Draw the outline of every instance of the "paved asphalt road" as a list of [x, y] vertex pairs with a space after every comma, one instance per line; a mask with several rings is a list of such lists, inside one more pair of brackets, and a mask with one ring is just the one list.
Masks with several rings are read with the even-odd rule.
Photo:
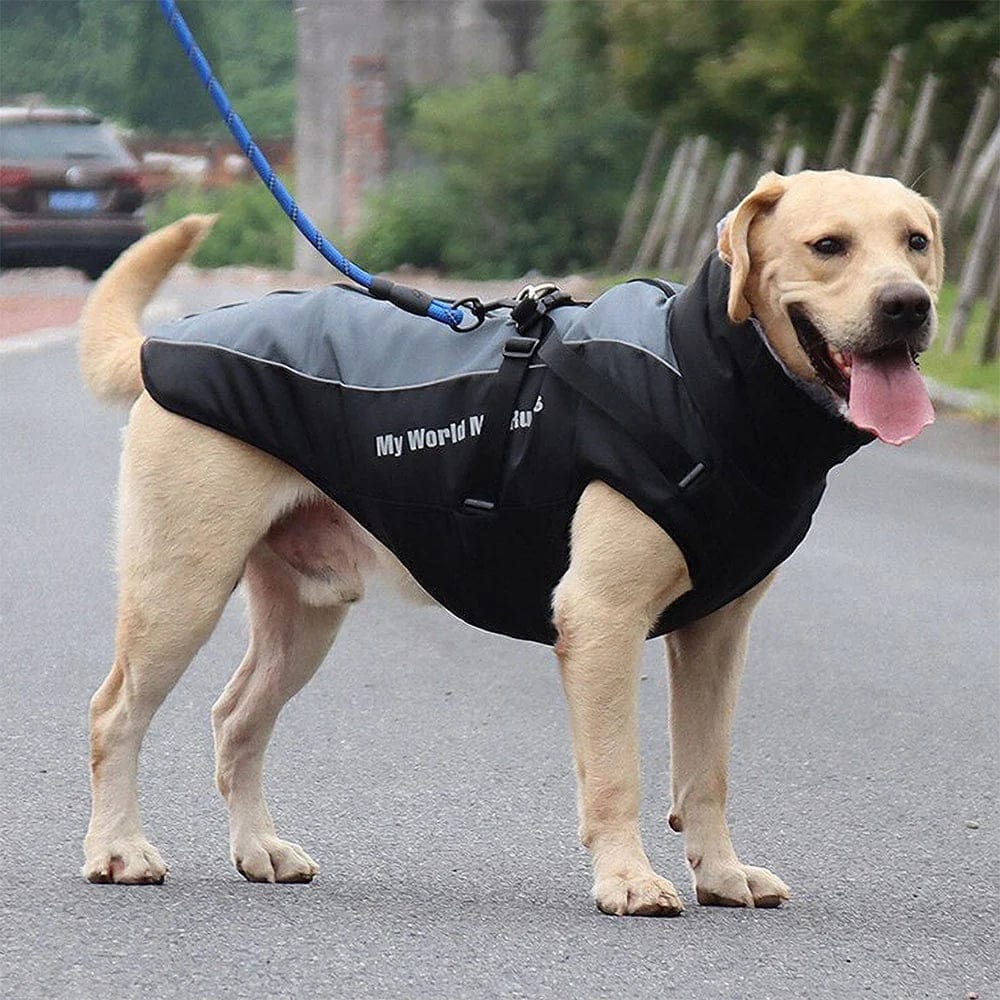
[[237, 602], [153, 724], [144, 756], [143, 793], [147, 830], [173, 869], [163, 888], [88, 886], [78, 876], [87, 811], [85, 704], [111, 663], [114, 596], [110, 554], [119, 413], [102, 409], [83, 395], [71, 345], [66, 340], [0, 355], [2, 454], [2, 818], [0, 993], [5, 998], [495, 998], [936, 998], [997, 997], [998, 509], [996, 432], [946, 418], [905, 450], [869, 447], [835, 475], [813, 532], [790, 563], [758, 616], [735, 736], [731, 807], [735, 838], [747, 861], [772, 866], [793, 888], [794, 902], [777, 911], [733, 911], [694, 906], [677, 837], [667, 831], [668, 781], [660, 643], [647, 643], [642, 708], [645, 778], [644, 831], [654, 864], [681, 887], [691, 905], [679, 920], [615, 919], [597, 914], [588, 898], [588, 860], [577, 842], [566, 718], [554, 664], [547, 650], [476, 633], [440, 613], [373, 598], [354, 613], [330, 662], [282, 718], [269, 761], [269, 787], [281, 829], [320, 860], [322, 874], [311, 886], [249, 886], [228, 866], [223, 808], [213, 789], [208, 709], [243, 652], [242, 615]]

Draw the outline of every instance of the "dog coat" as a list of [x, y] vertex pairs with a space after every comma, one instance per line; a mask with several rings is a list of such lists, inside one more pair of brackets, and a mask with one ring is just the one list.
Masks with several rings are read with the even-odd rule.
[[599, 479], [628, 498], [667, 532], [684, 554], [694, 588], [667, 607], [650, 634], [658, 636], [692, 622], [745, 593], [788, 557], [806, 534], [830, 469], [873, 438], [814, 401], [788, 377], [752, 324], [733, 325], [727, 318], [728, 270], [714, 253], [691, 286], [684, 289], [639, 280], [616, 286], [589, 305], [571, 304], [552, 309], [544, 323], [540, 348], [526, 359], [512, 409], [501, 415], [506, 437], [496, 469], [496, 494], [487, 504], [470, 495], [470, 477], [506, 346], [518, 331], [509, 315], [492, 316], [476, 331], [460, 333], [345, 287], [275, 293], [253, 302], [218, 309], [161, 326], [143, 343], [142, 368], [146, 389], [161, 406], [247, 442], [294, 467], [388, 547], [432, 597], [465, 622], [492, 632], [552, 644], [551, 593], [568, 566], [571, 520], [585, 485]]

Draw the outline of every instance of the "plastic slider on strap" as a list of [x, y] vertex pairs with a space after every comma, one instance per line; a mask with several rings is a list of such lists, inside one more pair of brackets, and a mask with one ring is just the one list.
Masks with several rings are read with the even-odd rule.
[[539, 342], [538, 338], [532, 337], [515, 336], [508, 339], [504, 344], [503, 353], [503, 358], [522, 359], [527, 359], [533, 356], [538, 348]]

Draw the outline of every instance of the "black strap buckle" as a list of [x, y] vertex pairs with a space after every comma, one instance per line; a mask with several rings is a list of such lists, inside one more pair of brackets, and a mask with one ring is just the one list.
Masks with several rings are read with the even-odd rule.
[[535, 326], [548, 312], [558, 306], [572, 301], [571, 296], [563, 292], [555, 284], [548, 283], [539, 285], [528, 285], [517, 294], [511, 316], [522, 336]]

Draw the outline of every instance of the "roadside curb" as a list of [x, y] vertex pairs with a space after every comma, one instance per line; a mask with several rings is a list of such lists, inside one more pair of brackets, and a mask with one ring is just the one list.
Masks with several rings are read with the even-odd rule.
[[924, 376], [926, 386], [931, 400], [935, 407], [955, 412], [955, 411], [979, 417], [985, 416], [989, 419], [997, 419], [996, 408], [988, 396], [976, 391], [953, 387], [942, 383], [928, 376]]

